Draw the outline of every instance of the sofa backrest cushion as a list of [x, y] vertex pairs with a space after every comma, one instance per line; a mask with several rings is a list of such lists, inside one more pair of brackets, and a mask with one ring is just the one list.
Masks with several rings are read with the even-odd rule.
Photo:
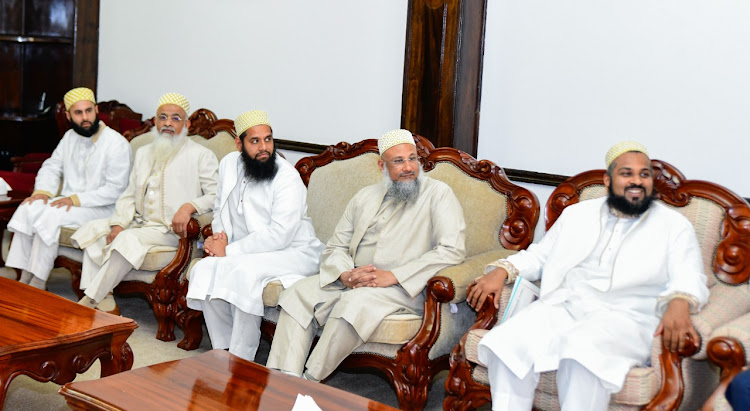
[[330, 238], [349, 201], [360, 189], [378, 182], [383, 178], [377, 163], [379, 156], [370, 152], [346, 160], [336, 160], [322, 167], [316, 168], [310, 177], [307, 196], [308, 214], [312, 221], [317, 237], [325, 244]]
[[450, 186], [461, 204], [466, 222], [466, 235], [465, 240], [467, 256], [473, 256], [491, 250], [503, 247], [499, 238], [499, 234], [508, 215], [507, 195], [494, 190], [488, 182], [471, 177], [449, 162], [438, 162], [433, 170], [425, 174], [430, 177], [444, 182]]

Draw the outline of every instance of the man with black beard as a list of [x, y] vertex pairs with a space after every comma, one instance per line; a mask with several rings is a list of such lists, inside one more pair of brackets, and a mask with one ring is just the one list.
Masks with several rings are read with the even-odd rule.
[[88, 221], [105, 217], [111, 214], [117, 199], [126, 187], [131, 164], [132, 154], [129, 144], [119, 133], [100, 122], [94, 94], [90, 89], [81, 87], [70, 90], [64, 97], [67, 118], [73, 128], [66, 132], [50, 158], [44, 162], [36, 177], [34, 191], [18, 208], [8, 224], [8, 228], [14, 235], [10, 248], [6, 266], [23, 270], [20, 281], [40, 289], [44, 289], [58, 251], [61, 227], [77, 227]]
[[214, 349], [228, 349], [233, 354], [250, 361], [254, 360], [260, 338], [260, 326], [264, 310], [262, 291], [269, 282], [279, 280], [286, 287], [316, 272], [323, 246], [316, 236], [310, 219], [307, 215], [306, 188], [295, 168], [283, 158], [277, 157], [270, 123], [265, 111], [255, 110], [240, 115], [235, 122], [237, 152], [225, 156], [220, 163], [218, 185], [212, 228], [214, 235], [204, 241], [204, 250], [209, 256], [198, 262], [190, 271], [187, 301], [189, 307], [203, 312], [212, 345]]
[[494, 293], [494, 307], [498, 307], [503, 285], [512, 283], [519, 275], [529, 281], [541, 280], [540, 298], [488, 333], [478, 345], [479, 362], [488, 365], [493, 410], [531, 410], [540, 373], [555, 370], [560, 401], [562, 410], [607, 410], [611, 394], [619, 391], [629, 370], [650, 360], [653, 336], [661, 336], [666, 348], [673, 351], [688, 345], [701, 343], [689, 317], [707, 302], [708, 294], [699, 245], [692, 225], [685, 217], [661, 203], [653, 201], [653, 171], [645, 147], [635, 142], [623, 142], [612, 147], [604, 158], [608, 169], [603, 181], [609, 192], [608, 197], [584, 201], [567, 207], [543, 239], [526, 250], [491, 264], [486, 268], [486, 274], [476, 279], [468, 289], [467, 302], [476, 309], [482, 306], [489, 293]]
[[[423, 315], [425, 297], [423, 291], [429, 279], [441, 269], [462, 262], [465, 256], [465, 224], [463, 211], [451, 188], [443, 182], [423, 176], [412, 133], [406, 130], [394, 130], [383, 135], [378, 141], [380, 157], [378, 164], [384, 175], [384, 182], [363, 188], [351, 199], [323, 253], [319, 274], [302, 280], [282, 292], [279, 298], [281, 309], [267, 366], [318, 382], [328, 377], [345, 358], [370, 338], [386, 316], [395, 313]], [[315, 348], [310, 352], [313, 339], [321, 327], [322, 332]]]

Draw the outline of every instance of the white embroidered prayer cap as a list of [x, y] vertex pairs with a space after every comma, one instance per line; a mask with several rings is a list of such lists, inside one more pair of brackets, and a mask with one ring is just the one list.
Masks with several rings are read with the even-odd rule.
[[268, 115], [265, 111], [261, 110], [252, 110], [244, 113], [237, 117], [234, 123], [235, 125], [235, 130], [238, 137], [242, 135], [245, 131], [252, 127], [260, 125], [266, 125], [271, 127], [268, 117]]
[[612, 146], [608, 151], [605, 156], [605, 167], [609, 168], [610, 164], [618, 157], [623, 154], [629, 152], [639, 152], [644, 154], [648, 157], [649, 155], [645, 146], [638, 142], [632, 141], [623, 141]]
[[80, 87], [69, 90], [65, 95], [63, 99], [65, 105], [66, 111], [70, 110], [71, 106], [80, 101], [90, 101], [96, 105], [96, 102], [94, 93], [91, 89], [84, 87]]
[[161, 106], [169, 104], [176, 105], [185, 110], [186, 116], [190, 114], [190, 104], [186, 97], [178, 93], [170, 92], [163, 95], [159, 100], [158, 104], [157, 109]]
[[381, 156], [389, 149], [394, 146], [401, 144], [409, 144], [416, 146], [412, 133], [410, 131], [403, 129], [396, 129], [388, 132], [382, 135], [378, 140], [378, 144], [379, 152]]

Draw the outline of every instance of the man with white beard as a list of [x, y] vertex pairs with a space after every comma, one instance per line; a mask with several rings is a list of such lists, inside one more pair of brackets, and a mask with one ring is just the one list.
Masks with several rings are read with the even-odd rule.
[[185, 237], [188, 223], [193, 213], [200, 215], [212, 210], [216, 193], [218, 162], [213, 152], [187, 138], [190, 122], [187, 117], [189, 110], [189, 101], [179, 93], [167, 93], [160, 98], [156, 115], [155, 140], [137, 151], [128, 186], [115, 205], [115, 211], [111, 218], [93, 221], [79, 229], [70, 239], [85, 252], [80, 285], [86, 294], [78, 303], [104, 311], [119, 314], [119, 310], [111, 293], [129, 271], [140, 268], [149, 249], [156, 246], [177, 246], [180, 237]]
[[[319, 273], [299, 281], [281, 293], [279, 300], [281, 311], [268, 361], [267, 366], [315, 381], [328, 377], [344, 359], [371, 336], [386, 316], [395, 313], [422, 315], [425, 298], [423, 291], [428, 281], [442, 268], [461, 263], [465, 256], [465, 223], [462, 209], [450, 186], [422, 175], [412, 133], [406, 130], [393, 130], [377, 140], [381, 157], [378, 164], [384, 175], [384, 182], [363, 188], [350, 201], [324, 251]], [[307, 356], [318, 328], [323, 330], [315, 349]]]
[[[103, 218], [111, 214], [116, 200], [126, 188], [132, 157], [130, 147], [125, 139], [116, 131], [107, 126], [97, 118], [98, 111], [93, 91], [82, 86], [71, 90], [63, 96], [67, 116], [72, 128], [66, 132], [50, 158], [44, 162], [36, 177], [33, 194], [21, 203], [8, 224], [8, 230], [14, 233], [8, 255], [6, 266], [23, 270], [19, 281], [44, 290], [58, 252], [61, 227], [77, 227], [91, 220]], [[57, 196], [61, 183], [62, 188]]]

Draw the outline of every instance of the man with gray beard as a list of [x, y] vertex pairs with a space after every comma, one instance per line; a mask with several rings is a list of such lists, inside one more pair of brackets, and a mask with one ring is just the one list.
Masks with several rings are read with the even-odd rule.
[[[425, 298], [423, 291], [429, 279], [442, 268], [461, 263], [465, 256], [465, 223], [461, 206], [449, 186], [422, 174], [412, 133], [406, 130], [394, 130], [383, 135], [378, 141], [381, 158], [377, 163], [384, 174], [384, 182], [363, 188], [350, 201], [323, 253], [319, 274], [299, 281], [281, 293], [279, 300], [281, 310], [267, 366], [319, 382], [329, 376], [344, 359], [371, 336], [386, 316], [395, 313], [422, 315]], [[324, 329], [315, 348], [308, 356], [313, 339], [320, 328]]]
[[178, 247], [179, 238], [187, 235], [187, 226], [192, 214], [201, 214], [211, 211], [216, 194], [218, 162], [213, 152], [186, 137], [191, 123], [188, 119], [189, 103], [185, 97], [177, 93], [167, 93], [159, 99], [154, 130], [155, 140], [137, 150], [128, 186], [115, 205], [114, 214], [109, 218], [90, 222], [77, 231], [71, 238], [72, 242], [84, 250], [84, 254], [80, 285], [86, 294], [78, 303], [104, 311], [119, 314], [119, 310], [111, 293], [129, 271], [140, 268], [148, 251], [153, 247], [160, 246]]

